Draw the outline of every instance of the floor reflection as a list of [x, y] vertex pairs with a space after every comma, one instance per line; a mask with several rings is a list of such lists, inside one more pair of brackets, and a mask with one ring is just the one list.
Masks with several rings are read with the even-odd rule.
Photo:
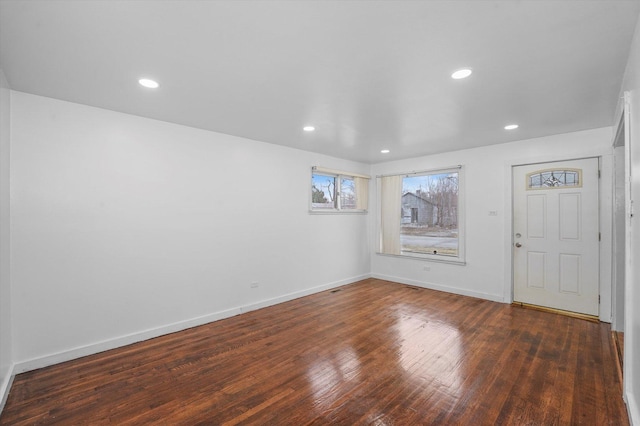
[[[438, 408], [446, 411], [463, 396], [466, 366], [464, 365], [462, 336], [457, 327], [432, 316], [424, 305], [416, 306], [408, 302], [391, 306], [385, 314], [376, 318], [375, 333], [354, 329], [347, 323], [333, 333], [345, 337], [340, 347], [319, 349], [306, 371], [306, 376], [312, 396], [311, 407], [319, 417], [332, 422], [341, 420], [336, 417], [338, 412], [362, 415], [366, 423], [382, 425], [393, 424], [399, 418], [388, 415], [385, 409], [385, 401], [388, 396], [407, 400], [406, 406], [395, 413], [418, 418], [422, 415], [412, 405], [429, 406], [429, 401], [438, 400]], [[384, 387], [397, 384], [394, 395], [371, 398], [374, 389], [380, 386]], [[344, 400], [344, 394], [349, 394], [357, 400]]]
[[419, 378], [431, 387], [440, 392], [456, 397], [461, 395], [463, 379], [461, 372], [465, 370], [463, 364], [463, 353], [460, 333], [457, 328], [445, 322], [432, 320], [424, 313], [409, 305], [399, 305], [396, 309], [397, 320], [394, 327], [398, 337], [398, 353], [399, 363], [402, 368], [410, 377]]
[[359, 376], [360, 370], [360, 362], [357, 355], [351, 346], [346, 346], [338, 352], [317, 360], [307, 369], [307, 377], [314, 397], [313, 406], [321, 412], [324, 412], [330, 409], [339, 397], [343, 395], [340, 387], [346, 382], [353, 380]]

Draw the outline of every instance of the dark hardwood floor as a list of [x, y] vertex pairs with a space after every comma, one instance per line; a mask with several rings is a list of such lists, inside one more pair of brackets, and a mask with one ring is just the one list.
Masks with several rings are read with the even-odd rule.
[[355, 424], [396, 425], [628, 425], [608, 325], [492, 302], [372, 279], [173, 334], [16, 376], [0, 421], [4, 425], [59, 424], [87, 425], [112, 424], [221, 425], [250, 424], [262, 425]]
[[624, 332], [616, 331], [612, 331], [613, 344], [615, 349], [617, 362], [616, 364], [620, 382], [622, 382], [623, 380], [624, 348]]

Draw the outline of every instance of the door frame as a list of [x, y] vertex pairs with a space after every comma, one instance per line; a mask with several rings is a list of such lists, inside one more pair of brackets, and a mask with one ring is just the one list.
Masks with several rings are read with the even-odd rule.
[[[614, 198], [612, 227], [613, 231], [612, 270], [612, 331], [624, 331], [624, 325], [626, 321], [625, 304], [625, 295], [619, 300], [620, 291], [624, 293], [628, 284], [626, 277], [631, 260], [629, 252], [631, 248], [629, 235], [630, 225], [630, 172], [630, 168], [629, 123], [628, 113], [629, 115], [628, 95], [625, 91], [624, 97], [620, 99], [620, 116], [614, 129], [612, 145], [614, 150]], [[622, 183], [622, 195], [624, 202], [620, 209], [618, 198], [620, 183]], [[622, 163], [615, 161], [616, 157], [615, 151], [620, 149], [622, 153]], [[618, 213], [623, 213], [623, 219], [619, 220], [615, 218]], [[622, 170], [622, 182], [615, 178]], [[618, 276], [619, 264], [622, 263], [622, 275]]]
[[[624, 236], [625, 242], [624, 264], [625, 274], [623, 283], [624, 289], [624, 329], [630, 328], [632, 323], [633, 283], [633, 273], [632, 262], [634, 255], [631, 230], [633, 213], [633, 195], [632, 186], [633, 180], [631, 135], [632, 93], [626, 90], [618, 104], [617, 112], [618, 124], [615, 130], [613, 145], [617, 142], [620, 135], [624, 140], [624, 191], [625, 205]], [[627, 395], [632, 394], [632, 380], [628, 379], [634, 375], [634, 364], [632, 360], [633, 348], [635, 343], [633, 333], [625, 333], [625, 348], [623, 356], [623, 398], [627, 403]], [[623, 134], [619, 135], [620, 130]]]
[[599, 290], [600, 298], [599, 317], [601, 321], [611, 323], [612, 287], [611, 283], [612, 265], [612, 232], [613, 190], [613, 149], [607, 150], [586, 150], [579, 156], [575, 156], [549, 153], [551, 154], [535, 157], [516, 158], [505, 162], [504, 173], [505, 191], [504, 195], [506, 215], [505, 222], [504, 242], [506, 249], [504, 253], [505, 275], [505, 285], [503, 299], [506, 303], [513, 303], [514, 287], [514, 279], [513, 224], [514, 220], [513, 199], [513, 168], [517, 166], [530, 165], [590, 158], [598, 158], [601, 175], [598, 186], [599, 198], [599, 225], [601, 236], [599, 251], [600, 256], [599, 275]]

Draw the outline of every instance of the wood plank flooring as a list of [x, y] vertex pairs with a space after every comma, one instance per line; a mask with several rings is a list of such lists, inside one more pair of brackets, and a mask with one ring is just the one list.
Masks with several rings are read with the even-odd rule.
[[16, 376], [0, 421], [2, 425], [62, 424], [85, 425], [115, 424], [218, 425], [254, 424], [267, 425], [373, 424], [378, 425], [628, 425], [608, 326], [554, 314], [373, 279], [368, 279], [354, 284], [147, 341]]
[[617, 363], [616, 363], [619, 380], [622, 384], [623, 378], [624, 367], [623, 369], [624, 362], [624, 332], [616, 331], [612, 332], [613, 345], [615, 350]]

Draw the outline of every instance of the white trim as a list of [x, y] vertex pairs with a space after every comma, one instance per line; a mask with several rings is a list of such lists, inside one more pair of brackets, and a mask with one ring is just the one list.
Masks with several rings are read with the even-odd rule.
[[636, 293], [633, 262], [635, 254], [634, 250], [632, 225], [633, 209], [633, 195], [632, 182], [633, 168], [631, 130], [631, 116], [632, 94], [628, 90], [623, 93], [624, 101], [624, 108], [622, 112], [625, 126], [625, 143], [624, 147], [625, 165], [624, 179], [625, 183], [625, 252], [624, 303], [624, 320], [625, 336], [623, 360], [623, 387], [632, 424], [640, 426], [640, 415], [633, 390], [635, 375], [633, 358], [635, 346], [634, 335], [634, 327], [637, 327], [634, 318], [634, 312], [637, 307], [632, 305]]
[[[624, 292], [624, 273], [618, 275], [618, 267], [620, 261], [623, 264], [622, 269], [626, 268], [624, 253], [618, 253], [619, 243], [626, 247], [626, 205], [618, 206], [619, 200], [618, 185], [622, 184], [625, 188], [625, 168], [626, 158], [623, 158], [621, 163], [617, 161], [616, 150], [621, 147], [624, 157], [625, 149], [625, 111], [624, 102], [625, 98], [623, 95], [619, 100], [616, 110], [621, 112], [613, 122], [618, 124], [614, 129], [612, 143], [613, 150], [612, 157], [612, 175], [611, 194], [613, 202], [611, 208], [611, 233], [612, 237], [611, 264], [611, 326], [613, 331], [624, 331], [624, 299], [619, 301], [617, 296], [620, 286]], [[620, 212], [620, 207], [624, 210], [623, 219], [619, 220], [616, 215]], [[622, 168], [622, 183], [617, 178], [617, 171]], [[626, 203], [627, 194], [624, 187], [622, 190], [622, 199]], [[622, 228], [622, 239], [617, 233]]]
[[409, 259], [440, 263], [450, 264], [463, 266], [467, 264], [465, 260], [457, 260], [457, 256], [454, 261], [454, 256], [447, 256], [443, 255], [440, 257], [429, 256], [422, 254], [392, 254], [388, 253], [376, 252], [375, 255], [385, 256], [404, 259]]
[[51, 354], [22, 361], [16, 363], [15, 370], [15, 374], [18, 374], [64, 362], [124, 346], [151, 339], [157, 337], [233, 316], [242, 313], [241, 308], [234, 308], [194, 318], [157, 327], [86, 345], [81, 346]]
[[15, 377], [15, 364], [12, 363], [9, 367], [5, 379], [1, 385], [0, 383], [0, 415], [4, 408], [7, 401], [8, 396]]
[[368, 210], [362, 210], [350, 209], [346, 210], [328, 209], [324, 210], [316, 209], [314, 210], [309, 210], [310, 215], [311, 214], [317, 214], [321, 215], [332, 214], [338, 215], [353, 214], [359, 214], [363, 215], [368, 214]]
[[[513, 299], [513, 187], [513, 168], [519, 166], [564, 161], [568, 161], [592, 158], [597, 158], [600, 162], [604, 157], [612, 155], [612, 148], [608, 149], [594, 149], [588, 150], [580, 157], [559, 157], [553, 153], [537, 157], [514, 158], [504, 162], [505, 204], [510, 210], [510, 214], [505, 217], [505, 232], [504, 243], [509, 249], [505, 251], [504, 274], [505, 278], [504, 297], [505, 302], [511, 303]], [[601, 243], [599, 251], [600, 264], [599, 283], [600, 293], [608, 293], [609, 301], [611, 296], [611, 276], [604, 276], [602, 269], [611, 270], [603, 267], [603, 262], [607, 262], [607, 255], [610, 254], [611, 245]], [[611, 235], [611, 223], [607, 224], [600, 223], [600, 230], [602, 234], [602, 242], [610, 241]], [[610, 308], [604, 312], [600, 306], [600, 314], [606, 314], [598, 316], [602, 322], [611, 322]], [[598, 184], [599, 198], [598, 214], [602, 218], [602, 178]], [[603, 173], [613, 174], [612, 167], [607, 170], [603, 167]], [[605, 253], [605, 245], [609, 251]], [[612, 262], [609, 257], [608, 262]], [[611, 164], [607, 162], [608, 167]]]
[[[466, 265], [466, 219], [467, 215], [466, 210], [466, 171], [463, 165], [459, 165], [442, 168], [438, 168], [430, 170], [408, 172], [400, 174], [395, 174], [377, 175], [376, 182], [385, 178], [398, 177], [406, 177], [416, 175], [426, 175], [444, 173], [457, 173], [458, 178], [458, 256], [435, 255], [426, 253], [412, 253], [402, 250], [399, 240], [395, 248], [401, 252], [383, 252], [382, 209], [383, 205], [382, 200], [382, 184], [377, 185], [377, 210], [378, 226], [376, 232], [377, 239], [379, 243], [374, 249], [377, 255], [400, 257], [407, 259], [415, 259], [460, 265]], [[403, 197], [402, 190], [400, 197]]]
[[509, 214], [505, 214], [504, 227], [505, 242], [503, 247], [510, 247], [504, 250], [504, 276], [503, 297], [504, 301], [508, 303], [513, 302], [513, 289], [514, 285], [513, 264], [513, 187], [513, 173], [514, 161], [505, 162], [504, 169], [504, 190], [505, 206], [507, 206]]
[[13, 367], [13, 374], [18, 374], [105, 351], [150, 339], [238, 315], [247, 312], [274, 305], [341, 286], [353, 283], [370, 277], [370, 273], [357, 276], [333, 282], [253, 303], [166, 325], [83, 346], [56, 353], [18, 362]]
[[[309, 195], [309, 213], [314, 214], [350, 214], [354, 213], [359, 214], [367, 214], [369, 209], [355, 208], [342, 208], [341, 196], [340, 192], [342, 185], [343, 178], [353, 178], [355, 187], [356, 207], [360, 207], [364, 204], [368, 205], [368, 197], [370, 177], [364, 175], [354, 174], [348, 174], [335, 170], [326, 169], [315, 166], [311, 167], [311, 185]], [[313, 204], [313, 189], [315, 186], [313, 183], [313, 178], [316, 174], [320, 176], [325, 176], [334, 178], [334, 207], [330, 208], [320, 207], [314, 208]], [[358, 184], [357, 177], [365, 180], [360, 184], [366, 186], [366, 191], [358, 190]], [[365, 199], [364, 201], [360, 198], [364, 195]]]
[[430, 174], [436, 172], [443, 172], [452, 171], [458, 169], [460, 169], [464, 166], [460, 165], [454, 165], [456, 166], [443, 167], [432, 169], [423, 170], [406, 172], [400, 173], [394, 173], [388, 174], [376, 175], [376, 178], [381, 178], [395, 176], [405, 176], [415, 175]]
[[309, 289], [298, 291], [273, 298], [250, 304], [240, 308], [243, 313], [286, 302], [299, 298], [314, 294], [331, 289], [363, 280], [371, 277], [371, 274], [364, 274], [357, 276], [318, 286]]
[[611, 323], [613, 318], [612, 313], [612, 305], [614, 296], [613, 291], [613, 259], [612, 254], [614, 249], [613, 244], [613, 207], [615, 202], [614, 185], [614, 175], [615, 171], [614, 164], [613, 147], [610, 153], [601, 155], [599, 159], [599, 165], [601, 173], [598, 190], [600, 239], [599, 256], [600, 267], [599, 268], [599, 292], [601, 299], [599, 310], [599, 319], [603, 322]]
[[633, 426], [640, 426], [640, 412], [639, 408], [636, 404], [636, 399], [633, 392], [627, 391], [624, 396], [625, 396], [625, 400], [630, 423]]
[[532, 158], [531, 161], [523, 160], [515, 162], [511, 165], [512, 167], [523, 166], [527, 166], [532, 165], [566, 161], [581, 160], [593, 158], [598, 158], [603, 155], [610, 154], [612, 151], [605, 152], [602, 150], [600, 150], [591, 154], [585, 154], [584, 156], [570, 157], [554, 157], [538, 157], [535, 159]]
[[[587, 175], [594, 179], [595, 199], [595, 222], [598, 228], [593, 232], [600, 232], [600, 240], [597, 234], [592, 236], [596, 237], [595, 244], [590, 243], [594, 253], [597, 257], [594, 262], [597, 266], [597, 280], [594, 284], [597, 293], [593, 292], [590, 301], [595, 304], [596, 312], [591, 312], [604, 322], [611, 322], [611, 310], [610, 306], [611, 296], [610, 286], [611, 282], [610, 271], [610, 261], [605, 254], [611, 253], [610, 236], [610, 226], [603, 226], [604, 219], [611, 225], [611, 215], [607, 214], [607, 210], [604, 206], [611, 208], [611, 202], [610, 193], [606, 199], [602, 197], [604, 183], [610, 184], [611, 169], [610, 165], [611, 155], [607, 154], [607, 177], [602, 177], [600, 172], [603, 168], [603, 155], [569, 160], [558, 160], [550, 162], [526, 164], [511, 167], [512, 196], [511, 200], [512, 226], [515, 222], [515, 193], [519, 191], [528, 191], [529, 188], [514, 187], [519, 183], [514, 183], [515, 169], [525, 167], [529, 170], [535, 170], [531, 173], [527, 173], [527, 180], [530, 175], [538, 172], [551, 170], [556, 168], [552, 164], [580, 161], [588, 161], [589, 169], [585, 168], [585, 180]], [[514, 242], [512, 238], [510, 246], [512, 270], [515, 277], [514, 258]], [[512, 278], [513, 295], [515, 293], [515, 279]], [[572, 169], [561, 165], [557, 169]], [[515, 230], [511, 229], [510, 235], [513, 239]], [[588, 175], [593, 171], [595, 175]], [[580, 187], [586, 189], [581, 183]]]
[[313, 166], [312, 169], [314, 172], [318, 172], [320, 174], [327, 174], [339, 176], [343, 176], [358, 177], [366, 179], [371, 179], [371, 176], [367, 175], [350, 172], [342, 171], [333, 169], [325, 168], [318, 166]]
[[393, 282], [415, 286], [429, 289], [439, 291], [487, 300], [497, 302], [504, 303], [502, 296], [462, 289], [434, 283], [414, 280], [381, 274], [372, 274], [372, 277], [375, 278]]

